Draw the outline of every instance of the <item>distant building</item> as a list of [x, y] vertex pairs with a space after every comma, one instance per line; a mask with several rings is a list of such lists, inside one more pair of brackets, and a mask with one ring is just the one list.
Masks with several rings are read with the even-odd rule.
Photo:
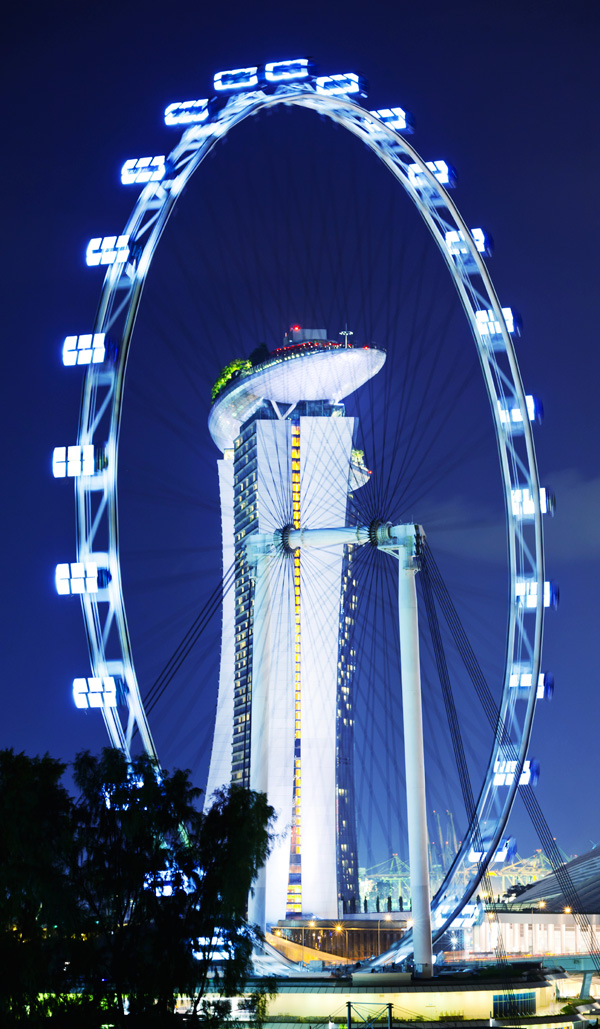
[[359, 899], [354, 795], [352, 682], [355, 662], [351, 639], [356, 599], [351, 548], [292, 552], [286, 544], [286, 529], [346, 526], [348, 493], [369, 481], [363, 457], [354, 447], [356, 420], [345, 416], [344, 399], [382, 369], [386, 353], [374, 347], [355, 347], [328, 341], [324, 330], [302, 330], [296, 325], [280, 350], [255, 352], [259, 363], [238, 362], [223, 371], [209, 420], [210, 434], [224, 456], [218, 461], [222, 521], [224, 577], [234, 584], [224, 598], [221, 666], [216, 723], [206, 796], [230, 780], [264, 791], [277, 813], [277, 842], [257, 882], [249, 913], [251, 920], [263, 926], [307, 912], [326, 919], [358, 911]]
[[531, 956], [556, 955], [561, 956], [590, 954], [590, 950], [600, 953], [600, 848], [575, 858], [562, 866], [576, 892], [582, 915], [573, 911], [565, 898], [560, 882], [561, 876], [553, 873], [519, 890], [512, 900], [490, 915], [485, 915], [473, 929], [472, 949], [475, 956], [494, 952], [500, 935], [503, 947], [508, 955]]

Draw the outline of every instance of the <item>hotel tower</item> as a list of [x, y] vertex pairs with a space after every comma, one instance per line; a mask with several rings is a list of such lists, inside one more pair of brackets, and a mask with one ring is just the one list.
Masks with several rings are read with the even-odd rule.
[[265, 792], [277, 815], [274, 847], [256, 882], [248, 917], [263, 928], [286, 916], [332, 918], [359, 910], [353, 762], [353, 676], [355, 664], [352, 635], [357, 600], [351, 546], [289, 549], [285, 535], [291, 530], [346, 526], [348, 495], [368, 483], [369, 473], [355, 444], [357, 419], [346, 416], [343, 400], [382, 369], [386, 353], [374, 347], [360, 347], [328, 341], [324, 330], [304, 330], [294, 325], [281, 347], [269, 353], [265, 346], [225, 369], [216, 385], [209, 423], [210, 434], [223, 456], [218, 462], [222, 525], [224, 590], [221, 661], [217, 712], [206, 797], [229, 781]]

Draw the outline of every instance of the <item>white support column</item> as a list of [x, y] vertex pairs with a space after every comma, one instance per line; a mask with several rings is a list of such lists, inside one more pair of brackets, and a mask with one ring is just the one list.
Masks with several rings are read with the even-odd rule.
[[424, 755], [416, 580], [417, 567], [415, 560], [417, 526], [410, 526], [413, 532], [412, 547], [409, 539], [399, 550], [399, 623], [407, 809], [407, 817], [412, 905], [414, 960], [416, 974], [429, 978], [433, 972], [426, 807]]
[[413, 524], [395, 525], [387, 523], [375, 526], [323, 528], [308, 530], [287, 530], [284, 536], [279, 532], [250, 536], [247, 541], [248, 557], [251, 562], [257, 561], [259, 554], [282, 545], [291, 549], [340, 546], [345, 544], [362, 545], [369, 543], [393, 554], [399, 560], [399, 583], [398, 588], [400, 645], [407, 809], [415, 971], [420, 977], [431, 977], [433, 973], [425, 782], [417, 597], [416, 592], [417, 554], [424, 535], [421, 527]]
[[[270, 649], [269, 643], [270, 627], [270, 589], [269, 568], [270, 558], [268, 554], [262, 553], [256, 557], [254, 569], [255, 591], [253, 637], [252, 689], [251, 758], [250, 788], [267, 794], [269, 774], [268, 760], [269, 726], [268, 696]], [[264, 931], [266, 925], [267, 861], [259, 870], [249, 898], [248, 911], [250, 925], [258, 924]]]

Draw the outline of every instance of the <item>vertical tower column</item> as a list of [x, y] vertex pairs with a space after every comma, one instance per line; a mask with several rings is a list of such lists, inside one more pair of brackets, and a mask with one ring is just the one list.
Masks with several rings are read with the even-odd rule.
[[423, 731], [416, 581], [417, 568], [415, 564], [416, 536], [419, 530], [416, 526], [406, 526], [407, 530], [412, 531], [412, 541], [409, 535], [405, 545], [399, 548], [399, 580], [398, 591], [401, 668], [408, 834], [412, 906], [414, 959], [416, 973], [424, 977], [431, 977], [433, 970], [430, 904]]
[[[294, 755], [292, 824], [291, 831], [289, 875], [286, 906], [286, 915], [298, 915], [302, 913], [302, 789], [301, 785], [302, 773], [302, 671], [301, 648], [301, 553], [299, 549], [293, 553], [294, 627]], [[299, 420], [294, 420], [291, 425], [291, 440], [292, 444], [291, 457], [292, 520], [294, 529], [300, 529], [301, 513], [301, 450], [300, 427]]]
[[[327, 547], [302, 553], [301, 613], [302, 621], [301, 663], [302, 662], [302, 910], [323, 918], [336, 918], [338, 914], [336, 787], [338, 665], [339, 661], [340, 599], [343, 564], [343, 547]], [[301, 491], [302, 523], [313, 529], [345, 524], [354, 422], [351, 418], [304, 416], [300, 418], [302, 461]]]
[[[285, 910], [290, 864], [290, 831], [293, 808], [295, 715], [294, 664], [295, 610], [290, 563], [279, 553], [261, 547], [260, 542], [249, 562], [254, 583], [251, 641], [246, 657], [251, 672], [252, 694], [250, 715], [249, 784], [251, 789], [265, 792], [276, 813], [275, 838], [271, 851], [255, 885], [255, 894], [249, 904], [250, 919], [264, 928], [280, 918]], [[280, 527], [280, 499], [290, 495], [292, 438], [290, 422], [281, 420], [258, 420], [251, 429], [255, 439], [257, 527], [262, 532]], [[245, 544], [260, 539], [260, 534], [250, 533], [244, 537]]]

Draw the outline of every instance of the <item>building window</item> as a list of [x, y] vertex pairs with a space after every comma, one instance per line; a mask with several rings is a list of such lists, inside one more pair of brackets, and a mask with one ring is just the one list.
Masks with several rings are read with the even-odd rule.
[[517, 1015], [524, 1015], [535, 1014], [536, 1010], [536, 1000], [535, 993], [533, 991], [524, 993], [516, 993], [512, 996], [502, 994], [498, 995], [493, 995], [493, 1018], [511, 1018]]

